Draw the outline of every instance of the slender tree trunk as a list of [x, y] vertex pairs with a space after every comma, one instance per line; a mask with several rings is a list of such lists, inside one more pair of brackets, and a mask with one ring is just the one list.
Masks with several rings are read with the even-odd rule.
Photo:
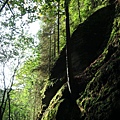
[[59, 37], [60, 33], [59, 32], [60, 20], [60, 13], [59, 15], [60, 7], [60, 0], [58, 2], [58, 42], [57, 40], [58, 44], [57, 46], [58, 48], [58, 56], [60, 52], [59, 41]]
[[[33, 112], [33, 120], [35, 120], [36, 116], [36, 107], [38, 106], [34, 105]], [[35, 91], [34, 98], [34, 103], [37, 103], [36, 98], [36, 93]]]
[[3, 94], [2, 101], [0, 107], [0, 120], [2, 120], [5, 110], [7, 102], [7, 97], [5, 100], [5, 96], [7, 92], [7, 90], [5, 89]]
[[56, 28], [54, 23], [54, 59], [56, 56], [56, 33], [55, 28]]
[[66, 19], [66, 65], [67, 77], [68, 87], [71, 94], [72, 96], [73, 92], [73, 88], [72, 90], [73, 82], [73, 75], [72, 68], [71, 53], [71, 47], [70, 32], [69, 17], [69, 4], [67, 0], [65, 0], [65, 5]]
[[51, 66], [51, 55], [52, 57], [51, 53], [52, 53], [51, 49], [52, 45], [51, 33], [50, 31], [50, 36], [49, 49], [49, 72], [50, 74]]
[[10, 109], [11, 111], [10, 106], [10, 96], [8, 92], [8, 100], [9, 112], [9, 120], [10, 120], [10, 114], [11, 112]]
[[0, 120], [2, 120], [2, 109], [0, 105]]

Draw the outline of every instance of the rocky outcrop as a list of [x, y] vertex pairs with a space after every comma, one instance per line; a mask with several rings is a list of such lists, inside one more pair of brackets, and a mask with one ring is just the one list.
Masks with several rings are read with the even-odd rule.
[[[64, 49], [62, 52], [60, 56], [62, 58], [58, 59], [58, 60], [53, 69], [53, 72], [55, 69], [55, 73], [50, 74], [52, 75], [51, 79], [54, 78], [59, 79], [59, 81], [56, 81], [53, 85], [48, 87], [45, 92], [45, 97], [43, 100], [45, 107], [43, 107], [42, 113], [39, 119], [44, 120], [117, 120], [118, 117], [119, 119], [120, 107], [120, 56], [120, 45], [119, 47], [120, 38], [119, 31], [116, 35], [116, 37], [112, 38], [111, 42], [109, 42], [109, 45], [103, 53], [103, 51], [108, 42], [109, 38], [112, 28], [113, 19], [114, 17], [113, 13], [108, 13], [111, 17], [108, 19], [106, 19], [107, 26], [103, 21], [101, 23], [108, 27], [101, 26], [101, 24], [99, 24], [99, 26], [95, 25], [96, 30], [92, 30], [91, 35], [89, 32], [91, 31], [86, 28], [92, 27], [93, 23], [87, 21], [87, 19], [85, 23], [84, 29], [80, 27], [84, 25], [79, 25], [77, 29], [73, 34], [74, 35], [70, 38], [73, 39], [76, 46], [73, 46], [73, 52], [72, 54], [76, 56], [76, 55], [79, 57], [74, 57], [73, 62], [74, 61], [78, 61], [82, 59], [84, 61], [85, 58], [81, 58], [81, 52], [83, 52], [87, 53], [88, 50], [91, 54], [94, 54], [86, 57], [90, 59], [89, 60], [83, 64], [82, 69], [78, 62], [74, 62], [79, 64], [74, 65], [73, 71], [77, 66], [77, 72], [75, 71], [74, 77], [74, 81], [76, 81], [77, 85], [76, 92], [74, 93], [75, 95], [73, 100], [66, 85], [66, 81], [65, 77], [61, 78], [61, 76], [64, 76], [65, 68], [61, 65], [65, 65], [64, 60], [64, 55], [65, 57]], [[83, 30], [88, 30], [85, 35], [89, 38], [85, 38], [85, 44], [90, 43], [87, 46], [86, 50], [79, 49], [79, 45], [81, 45], [80, 41], [75, 39], [79, 36], [81, 38], [79, 35], [79, 29], [81, 33], [81, 29]], [[93, 51], [91, 45], [96, 46], [98, 48], [93, 48]], [[108, 22], [112, 17], [112, 24]], [[97, 43], [97, 39], [99, 43], [100, 41], [100, 46], [95, 44], [98, 44]], [[94, 15], [101, 14], [98, 12], [94, 14], [92, 15]], [[111, 6], [106, 6], [108, 7], [106, 9], [110, 8], [111, 11]], [[57, 64], [58, 66], [60, 61], [60, 67], [56, 67]], [[91, 16], [90, 18], [89, 16], [88, 20], [92, 20]], [[87, 26], [87, 23], [91, 24], [89, 25], [91, 26]], [[104, 40], [101, 44], [101, 40], [103, 39]], [[95, 23], [95, 19], [93, 19], [94, 23]], [[92, 39], [93, 40], [92, 45], [91, 43]], [[62, 73], [58, 72], [62, 70]], [[94, 40], [93, 39], [96, 39], [96, 41]], [[87, 40], [90, 39], [90, 41]], [[60, 75], [57, 74], [60, 73]], [[100, 26], [100, 30], [99, 29]]]
[[[75, 75], [82, 72], [87, 67], [102, 53], [104, 49], [107, 45], [112, 29], [114, 19], [115, 15], [115, 5], [113, 4], [108, 6], [107, 6], [100, 9], [87, 18], [84, 22], [77, 27], [77, 28], [73, 33], [71, 37], [71, 43], [72, 41], [71, 50], [71, 55], [73, 70], [73, 74]], [[51, 72], [50, 80], [54, 79], [58, 79], [63, 78], [66, 74], [66, 46], [62, 51]]]
[[[102, 120], [115, 120], [119, 119], [120, 107], [120, 57], [120, 47], [113, 47], [114, 51], [109, 56], [109, 60], [106, 60], [106, 57], [108, 57], [109, 51], [108, 52], [105, 56], [104, 58], [103, 55], [102, 55], [81, 74], [76, 76], [74, 79], [78, 83], [79, 89], [79, 96], [76, 98], [77, 102], [72, 100], [70, 96], [70, 94], [65, 84], [57, 93], [53, 98], [48, 107], [43, 115], [42, 120]], [[99, 61], [103, 60], [102, 61], [102, 62]]]

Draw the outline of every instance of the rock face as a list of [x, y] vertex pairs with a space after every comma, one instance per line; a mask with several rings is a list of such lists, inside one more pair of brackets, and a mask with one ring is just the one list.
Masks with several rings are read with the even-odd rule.
[[[58, 91], [59, 95], [55, 96], [48, 109], [48, 110], [51, 110], [48, 112], [49, 116], [52, 116], [49, 120], [55, 120], [53, 119], [53, 115], [56, 119], [57, 120], [119, 120], [120, 106], [120, 61], [120, 47], [118, 47], [117, 50], [112, 53], [110, 58], [107, 62], [103, 61], [102, 64], [100, 64], [97, 66], [96, 67], [97, 61], [91, 66], [80, 76], [76, 76], [75, 80], [78, 82], [80, 90], [81, 91], [80, 94], [79, 98], [77, 100], [77, 104], [73, 101], [71, 100], [69, 96], [69, 92], [67, 92], [67, 87], [64, 91], [60, 90], [62, 91], [62, 98], [60, 95], [61, 93], [59, 92]], [[81, 83], [81, 80], [85, 80], [84, 85], [86, 82], [87, 86], [83, 89], [81, 90], [83, 83]], [[56, 108], [57, 108], [57, 112], [54, 112]], [[52, 104], [52, 109], [49, 109], [51, 106]], [[47, 116], [42, 117], [45, 119], [46, 117]], [[91, 72], [93, 73], [91, 76]], [[57, 102], [54, 101], [58, 100], [57, 101]], [[100, 60], [99, 58], [98, 61]], [[58, 99], [59, 97], [59, 101]]]
[[[73, 70], [73, 74], [75, 75], [81, 72], [93, 62], [103, 51], [106, 46], [109, 39], [113, 24], [114, 17], [115, 13], [115, 4], [104, 7], [92, 14], [84, 23], [80, 24], [76, 30], [74, 32], [71, 37], [72, 44], [71, 47], [71, 53]], [[61, 53], [60, 56], [56, 62], [51, 72], [51, 76], [50, 79], [58, 79], [64, 77], [66, 73], [66, 46]]]
[[[73, 34], [71, 38], [73, 41], [72, 54], [73, 58], [72, 60], [74, 67], [73, 66], [74, 74], [74, 81], [76, 81], [78, 89], [76, 96], [76, 100], [72, 99], [66, 84], [66, 80], [58, 81], [47, 89], [46, 89], [45, 93], [45, 97], [42, 102], [47, 106], [43, 110], [41, 116], [38, 120], [115, 120], [119, 120], [120, 106], [120, 49], [120, 33], [116, 34], [117, 36], [113, 38], [108, 48], [108, 52], [102, 54], [103, 51], [109, 39], [112, 30], [112, 26], [114, 18], [115, 10], [113, 5], [110, 5], [101, 9], [96, 12], [86, 20], [83, 24], [79, 25], [75, 32]], [[52, 71], [51, 75], [51, 79], [54, 78], [58, 79], [64, 76], [65, 72], [65, 48], [64, 48]], [[101, 18], [102, 16], [102, 20], [98, 20]], [[79, 71], [76, 71], [76, 67], [77, 69]], [[98, 18], [96, 17], [98, 14]]]
[[[54, 97], [43, 115], [42, 120], [118, 120], [120, 119], [119, 115], [120, 111], [120, 56], [120, 46], [116, 47], [118, 48], [114, 47], [113, 46], [114, 50], [109, 57], [109, 58], [106, 62], [106, 56], [107, 58], [109, 52], [106, 54], [104, 60], [103, 57], [102, 56], [96, 60], [93, 64], [84, 71], [83, 74], [77, 76], [73, 79], [78, 83], [80, 91], [79, 92], [79, 96], [77, 99], [77, 103], [70, 98], [69, 92], [65, 84]], [[103, 60], [102, 62], [99, 61]]]
[[109, 62], [104, 63], [100, 69], [96, 72], [95, 76], [88, 84], [86, 88], [86, 89], [83, 94], [79, 99], [81, 101], [82, 99], [81, 106], [82, 104], [84, 111], [85, 109], [85, 116], [84, 120], [116, 120], [120, 119], [120, 115], [119, 117], [120, 111], [120, 57], [117, 56], [120, 56], [120, 48], [117, 49], [117, 50], [111, 57], [108, 61]]

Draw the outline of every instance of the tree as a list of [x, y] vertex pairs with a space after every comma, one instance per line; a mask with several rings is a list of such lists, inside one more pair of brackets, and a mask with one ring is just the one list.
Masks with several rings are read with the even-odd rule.
[[65, 0], [65, 5], [66, 19], [66, 47], [67, 45], [66, 50], [66, 70], [68, 86], [70, 92], [73, 96], [73, 87], [72, 89], [73, 83], [73, 77], [72, 68], [71, 53], [71, 45], [70, 32], [69, 17], [69, 2], [71, 1]]
[[[29, 28], [27, 25], [32, 22], [36, 20], [37, 17], [35, 16], [36, 12], [35, 13], [36, 8], [36, 4], [35, 3], [32, 7], [30, 4], [31, 3], [26, 3], [22, 0], [20, 1], [16, 1], [7, 0], [3, 1], [0, 1], [1, 4], [0, 9], [0, 27], [1, 25], [0, 34], [0, 48], [1, 46], [0, 53], [0, 63], [1, 67], [0, 72], [0, 86], [2, 90], [2, 94], [0, 104], [0, 115], [1, 119], [11, 119], [13, 114], [12, 113], [13, 102], [11, 97], [11, 93], [14, 91], [13, 88], [14, 79], [16, 79], [16, 73], [18, 69], [19, 65], [29, 58], [35, 51], [36, 47], [34, 39], [28, 34], [27, 29]], [[26, 17], [28, 14], [29, 19], [26, 19]], [[9, 81], [9, 85], [5, 84]], [[32, 16], [31, 18], [30, 20], [30, 16]], [[28, 53], [29, 51], [29, 55]]]
[[57, 40], [58, 44], [58, 47], [57, 45], [58, 51], [58, 55], [60, 51], [59, 41], [61, 40], [59, 40], [60, 36], [59, 30], [60, 24], [60, 0], [58, 0], [58, 26], [57, 24], [58, 28], [58, 36], [57, 34], [58, 38], [58, 42]]
[[4, 113], [6, 108], [7, 102], [9, 102], [9, 110], [8, 108], [9, 112], [9, 118], [10, 116], [10, 96], [9, 95], [12, 89], [12, 86], [15, 78], [16, 72], [20, 63], [18, 59], [18, 63], [15, 67], [13, 71], [13, 74], [10, 79], [10, 84], [7, 88], [6, 83], [5, 79], [6, 81], [5, 70], [6, 63], [3, 63], [3, 68], [2, 73], [3, 77], [2, 75], [3, 78], [2, 82], [3, 80], [4, 84], [2, 98], [0, 105], [0, 119], [2, 120], [3, 118]]

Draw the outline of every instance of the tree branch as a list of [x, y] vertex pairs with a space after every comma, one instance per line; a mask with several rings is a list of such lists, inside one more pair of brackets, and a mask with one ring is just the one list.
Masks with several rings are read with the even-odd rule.
[[20, 64], [20, 61], [18, 57], [18, 62], [14, 70], [14, 72], [10, 80], [10, 84], [11, 82], [10, 86], [8, 86], [9, 91], [8, 92], [9, 94], [12, 89], [12, 87], [15, 77], [16, 73]]
[[15, 16], [9, 4], [7, 3], [8, 6], [10, 10], [13, 15], [14, 16]]
[[3, 9], [8, 2], [10, 0], [6, 0], [1, 9], [0, 10], [1, 13]]

